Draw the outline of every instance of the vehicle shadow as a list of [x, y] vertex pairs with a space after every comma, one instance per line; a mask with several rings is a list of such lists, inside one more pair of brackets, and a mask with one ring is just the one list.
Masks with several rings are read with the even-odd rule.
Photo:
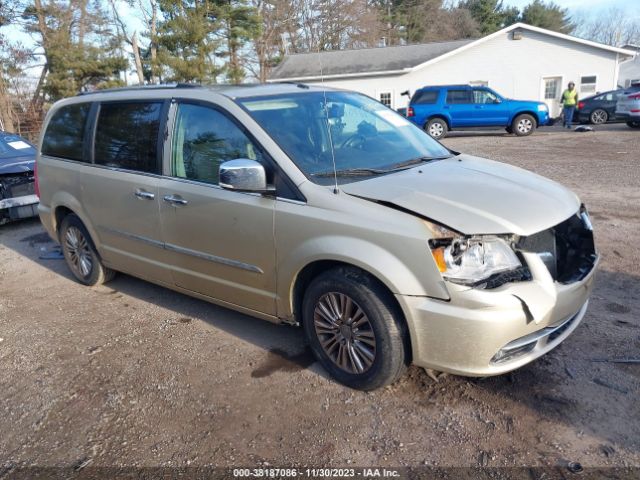
[[[637, 400], [640, 389], [640, 365], [636, 363], [617, 363], [613, 360], [638, 359], [640, 348], [640, 319], [634, 315], [640, 305], [640, 277], [623, 273], [601, 270], [598, 274], [587, 315], [577, 330], [561, 345], [540, 359], [514, 372], [501, 376], [475, 379], [453, 376], [442, 378], [436, 383], [420, 369], [414, 368], [389, 391], [381, 390], [373, 395], [393, 395], [398, 403], [408, 404], [416, 398], [440, 396], [449, 403], [466, 402], [470, 405], [496, 405], [495, 421], [503, 422], [507, 434], [518, 419], [515, 412], [523, 406], [527, 416], [544, 420], [594, 438], [606, 448], [612, 443], [634, 453], [640, 452], [640, 439], [636, 436], [640, 423], [640, 404]], [[120, 273], [112, 282], [92, 290], [109, 296], [115, 292], [167, 309], [180, 317], [202, 321], [266, 351], [265, 361], [253, 370], [251, 377], [264, 377], [276, 370], [293, 371], [308, 369], [325, 378], [330, 378], [305, 347], [301, 330], [259, 320]], [[69, 280], [74, 281], [63, 260], [46, 260], [39, 258], [41, 253], [55, 247], [37, 221], [28, 221], [0, 229], [0, 245], [13, 250], [41, 266]]]
[[[231, 310], [119, 272], [113, 280], [104, 285], [90, 288], [95, 292], [105, 295], [112, 295], [116, 293], [134, 298], [174, 312], [180, 318], [203, 321], [238, 338], [253, 344], [267, 352], [265, 364], [257, 367], [254, 377], [264, 375], [264, 369], [276, 368], [287, 370], [310, 368], [316, 374], [329, 378], [327, 373], [315, 360], [305, 344], [302, 329], [286, 325], [278, 325]], [[58, 275], [76, 283], [63, 258], [42, 258], [59, 250], [57, 244], [51, 240], [36, 218], [13, 223], [0, 227], [0, 245], [10, 249]]]
[[575, 432], [600, 439], [604, 453], [611, 442], [633, 452], [640, 452], [640, 442], [637, 436], [640, 416], [640, 404], [637, 400], [640, 389], [640, 320], [635, 312], [640, 304], [640, 277], [623, 273], [601, 270], [597, 272], [596, 283], [587, 313], [581, 325], [560, 346], [534, 362], [506, 375], [468, 380], [476, 387], [497, 401], [505, 395], [518, 404], [526, 406], [537, 415], [562, 425], [570, 426]]

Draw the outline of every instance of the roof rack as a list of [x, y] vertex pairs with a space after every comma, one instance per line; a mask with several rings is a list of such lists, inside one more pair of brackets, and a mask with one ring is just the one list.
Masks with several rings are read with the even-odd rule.
[[174, 89], [202, 88], [202, 84], [186, 83], [177, 83], [173, 84], [159, 84], [141, 85], [122, 87], [95, 90], [93, 91], [79, 92], [77, 96], [89, 95], [94, 94], [110, 92], [132, 91], [143, 90], [151, 90]]

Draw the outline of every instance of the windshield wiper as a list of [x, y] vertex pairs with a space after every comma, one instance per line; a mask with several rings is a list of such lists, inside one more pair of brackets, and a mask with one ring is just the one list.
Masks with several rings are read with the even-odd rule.
[[331, 170], [310, 174], [313, 176], [318, 177], [331, 177], [335, 175], [340, 176], [367, 176], [383, 174], [394, 172], [410, 168], [418, 164], [424, 163], [437, 160], [452, 158], [455, 155], [447, 155], [449, 156], [429, 157], [420, 157], [412, 159], [396, 164], [391, 168], [385, 169], [363, 168], [340, 169], [335, 172]]
[[377, 169], [369, 168], [353, 168], [351, 169], [340, 169], [335, 171], [331, 170], [315, 173], [310, 174], [316, 177], [333, 177], [334, 175], [341, 176], [367, 176], [387, 173], [392, 170]]
[[405, 169], [419, 164], [437, 160], [442, 160], [451, 158], [455, 155], [450, 155], [446, 156], [442, 156], [432, 157], [427, 156], [414, 158], [394, 165], [393, 168], [388, 169], [387, 171], [395, 171]]

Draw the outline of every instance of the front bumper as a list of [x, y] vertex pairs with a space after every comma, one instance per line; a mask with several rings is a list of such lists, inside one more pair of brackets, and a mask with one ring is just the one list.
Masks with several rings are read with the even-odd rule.
[[414, 364], [419, 366], [466, 376], [487, 376], [501, 374], [518, 368], [538, 358], [558, 345], [576, 328], [584, 316], [593, 286], [597, 261], [587, 276], [580, 281], [565, 285], [554, 281], [541, 259], [535, 254], [524, 255], [533, 277], [531, 281], [507, 284], [492, 290], [479, 290], [450, 284], [451, 298], [449, 302], [424, 297], [396, 296], [405, 314], [410, 332]]
[[36, 194], [30, 194], [32, 195], [27, 195], [9, 198], [0, 199], [0, 213], [3, 213], [2, 217], [8, 218], [11, 220], [33, 217], [38, 215], [37, 209], [39, 200]]

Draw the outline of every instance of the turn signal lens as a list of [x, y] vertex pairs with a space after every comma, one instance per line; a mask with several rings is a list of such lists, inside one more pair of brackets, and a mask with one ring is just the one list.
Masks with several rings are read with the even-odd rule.
[[445, 272], [447, 269], [445, 258], [445, 247], [440, 247], [432, 250], [432, 254], [438, 268], [441, 273]]

